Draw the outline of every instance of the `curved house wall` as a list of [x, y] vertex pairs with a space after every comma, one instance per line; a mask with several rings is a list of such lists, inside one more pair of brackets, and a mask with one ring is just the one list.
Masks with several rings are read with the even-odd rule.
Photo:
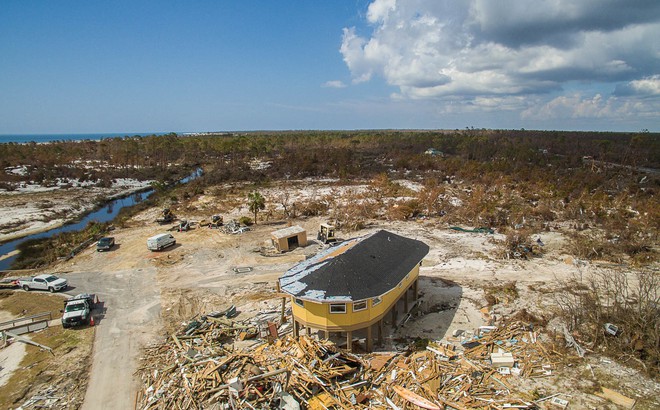
[[292, 303], [292, 312], [296, 320], [305, 326], [330, 331], [346, 331], [364, 328], [376, 322], [385, 316], [406, 291], [417, 279], [419, 275], [419, 263], [399, 284], [391, 290], [381, 296], [381, 302], [375, 305], [373, 298], [368, 300], [366, 309], [357, 312], [353, 312], [353, 302], [346, 303], [346, 313], [330, 313], [330, 302], [316, 302], [304, 300], [304, 308], [296, 303]]

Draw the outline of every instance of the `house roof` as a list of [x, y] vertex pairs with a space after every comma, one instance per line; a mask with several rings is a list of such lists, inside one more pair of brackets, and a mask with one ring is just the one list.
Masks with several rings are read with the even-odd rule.
[[275, 231], [271, 233], [272, 236], [278, 239], [287, 238], [296, 235], [300, 233], [306, 232], [305, 229], [299, 226], [295, 225], [296, 226], [292, 226]]
[[382, 295], [395, 287], [428, 253], [429, 247], [423, 242], [398, 235], [381, 229], [374, 233], [347, 241], [325, 250], [288, 270], [279, 280], [281, 290], [298, 298], [320, 302], [344, 302], [361, 300]]

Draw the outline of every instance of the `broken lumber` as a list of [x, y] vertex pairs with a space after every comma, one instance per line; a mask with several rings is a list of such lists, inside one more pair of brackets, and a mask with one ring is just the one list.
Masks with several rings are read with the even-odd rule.
[[627, 409], [632, 409], [636, 402], [636, 400], [625, 396], [618, 392], [608, 388], [602, 387], [602, 392], [596, 392], [595, 395], [608, 400]]

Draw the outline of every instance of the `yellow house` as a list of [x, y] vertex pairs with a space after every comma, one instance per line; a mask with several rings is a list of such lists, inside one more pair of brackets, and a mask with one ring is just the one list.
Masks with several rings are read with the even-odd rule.
[[366, 349], [371, 352], [373, 345], [373, 327], [377, 326], [378, 336], [382, 342], [383, 320], [391, 311], [393, 325], [395, 325], [398, 313], [398, 302], [403, 299], [403, 311], [408, 312], [408, 295], [412, 292], [412, 300], [417, 299], [419, 269], [422, 260], [428, 253], [429, 247], [423, 242], [382, 230], [346, 241], [334, 247], [329, 248], [290, 269], [278, 281], [279, 289], [291, 297], [292, 315], [294, 326], [294, 336], [298, 336], [301, 326], [322, 330], [327, 338], [330, 332], [346, 333], [348, 350], [352, 348], [353, 332], [366, 328]]

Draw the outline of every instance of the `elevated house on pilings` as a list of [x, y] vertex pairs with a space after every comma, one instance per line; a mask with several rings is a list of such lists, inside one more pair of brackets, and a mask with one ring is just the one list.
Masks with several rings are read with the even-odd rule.
[[[429, 253], [429, 246], [422, 242], [381, 230], [372, 234], [352, 239], [327, 249], [288, 270], [279, 280], [277, 287], [291, 299], [294, 336], [298, 336], [302, 328], [321, 330], [328, 339], [331, 332], [346, 334], [347, 348], [352, 350], [354, 332], [366, 330], [366, 351], [373, 351], [374, 329], [382, 344], [384, 319], [390, 314], [395, 327], [398, 315], [407, 313], [410, 307], [409, 298], [416, 302], [418, 295], [418, 277], [422, 259]], [[403, 312], [399, 312], [399, 303], [403, 299]]]

